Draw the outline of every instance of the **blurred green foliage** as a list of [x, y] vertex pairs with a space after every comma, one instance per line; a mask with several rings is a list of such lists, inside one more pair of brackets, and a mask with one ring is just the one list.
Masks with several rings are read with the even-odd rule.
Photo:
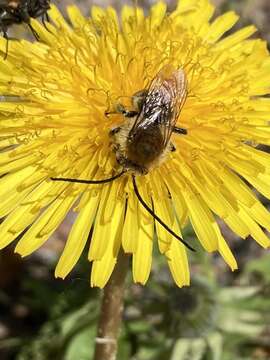
[[[218, 284], [214, 266], [210, 274], [209, 257], [199, 252], [200, 263], [198, 275], [193, 276], [191, 287], [180, 289], [171, 281], [165, 265], [160, 257], [153, 270], [153, 274], [145, 288], [128, 281], [118, 360], [227, 360], [270, 359], [270, 332], [268, 327], [270, 323], [270, 298], [269, 255], [253, 261], [248, 262], [241, 274], [237, 276], [233, 286], [222, 286]], [[96, 327], [99, 310], [100, 290], [89, 288], [89, 282], [80, 276], [86, 273], [88, 265], [82, 261], [76, 278], [60, 285], [57, 289], [49, 282], [36, 280], [29, 277], [25, 279], [23, 287], [27, 290], [27, 295], [24, 299], [24, 304], [28, 306], [31, 312], [43, 313], [44, 320], [41, 327], [30, 337], [22, 335], [16, 338], [0, 341], [0, 349], [7, 348], [13, 349], [13, 356], [9, 359], [24, 360], [84, 360], [91, 359], [96, 331]]]

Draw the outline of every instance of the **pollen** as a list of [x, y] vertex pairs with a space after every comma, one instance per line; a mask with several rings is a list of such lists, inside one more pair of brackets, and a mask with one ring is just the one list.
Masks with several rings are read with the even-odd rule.
[[[3, 98], [0, 104], [0, 216], [5, 218], [0, 227], [0, 248], [6, 247], [21, 234], [15, 250], [23, 256], [29, 255], [45, 243], [71, 210], [78, 216], [71, 229], [55, 272], [57, 277], [65, 278], [76, 264], [84, 249], [88, 246], [88, 258], [92, 265], [90, 285], [104, 287], [114, 268], [120, 247], [132, 257], [132, 269], [134, 281], [145, 285], [151, 271], [153, 247], [157, 245], [161, 254], [165, 257], [176, 284], [181, 287], [190, 284], [187, 248], [161, 225], [141, 204], [135, 194], [131, 174], [127, 173], [112, 182], [101, 184], [84, 184], [54, 181], [50, 178], [68, 178], [98, 180], [106, 179], [121, 171], [109, 134], [110, 130], [122, 125], [125, 120], [123, 115], [114, 111], [117, 103], [132, 111], [132, 96], [139, 91], [147, 89], [160, 70], [169, 65], [184, 72], [188, 82], [187, 98], [176, 120], [176, 126], [187, 130], [187, 135], [172, 134], [171, 138], [176, 150], [168, 154], [163, 162], [154, 167], [146, 174], [136, 177], [138, 191], [145, 202], [174, 233], [181, 235], [185, 226], [190, 222], [199, 242], [190, 245], [203, 248], [209, 252], [218, 251], [232, 270], [237, 269], [237, 262], [219, 228], [216, 219], [221, 219], [243, 240], [249, 236], [266, 249], [270, 242], [264, 230], [270, 231], [270, 214], [257, 197], [253, 189], [270, 199], [270, 183], [269, 154], [263, 151], [260, 145], [270, 145], [269, 134], [270, 101], [268, 97], [270, 80], [270, 59], [265, 41], [249, 37], [257, 31], [252, 25], [227, 35], [239, 17], [231, 11], [212, 20], [215, 9], [208, 0], [180, 0], [174, 12], [168, 13], [165, 2], [160, 1], [154, 4], [147, 16], [140, 7], [123, 6], [120, 17], [111, 6], [105, 9], [93, 6], [90, 18], [85, 18], [75, 6], [68, 6], [69, 24], [53, 4], [49, 12], [50, 22], [45, 26], [33, 19], [31, 24], [41, 40], [34, 42], [9, 40], [9, 52], [6, 60], [0, 62], [0, 90]], [[0, 50], [4, 57], [6, 49], [6, 39], [1, 38]], [[92, 228], [92, 234], [89, 245], [88, 237]]]

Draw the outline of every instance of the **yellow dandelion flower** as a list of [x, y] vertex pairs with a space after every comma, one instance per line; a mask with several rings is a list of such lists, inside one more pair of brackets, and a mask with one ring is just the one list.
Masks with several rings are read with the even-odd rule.
[[[181, 234], [181, 229], [190, 221], [203, 248], [209, 252], [218, 251], [233, 270], [237, 268], [237, 263], [218, 227], [216, 220], [220, 218], [240, 237], [252, 236], [261, 246], [268, 247], [270, 243], [262, 228], [270, 230], [270, 215], [250, 188], [248, 183], [270, 199], [270, 182], [269, 155], [255, 146], [259, 144], [270, 145], [270, 99], [264, 96], [269, 93], [270, 77], [270, 60], [265, 42], [258, 39], [247, 39], [257, 30], [251, 25], [228, 36], [223, 35], [239, 20], [235, 12], [228, 12], [212, 21], [214, 7], [206, 0], [180, 0], [175, 11], [168, 15], [165, 2], [157, 2], [146, 16], [141, 8], [123, 6], [120, 18], [112, 7], [105, 9], [93, 6], [90, 20], [86, 19], [75, 6], [68, 7], [70, 26], [53, 5], [49, 13], [52, 22], [47, 25], [49, 31], [36, 21], [31, 22], [41, 42], [10, 41], [7, 61], [0, 61], [0, 90], [5, 99], [0, 102], [0, 145], [1, 149], [0, 216], [5, 218], [0, 227], [0, 247], [5, 247], [23, 232], [15, 251], [24, 256], [29, 255], [43, 244], [61, 223], [71, 208], [78, 213], [57, 266], [55, 276], [64, 278], [75, 265], [86, 245], [89, 232], [93, 226], [88, 258], [92, 263], [91, 286], [104, 286], [112, 273], [120, 247], [131, 255], [134, 281], [144, 284], [147, 280], [151, 269], [153, 242], [155, 231], [160, 252], [164, 254], [175, 282], [181, 287], [190, 283], [186, 247], [163, 227], [140, 203], [134, 191], [131, 170], [112, 182], [101, 184], [83, 184], [50, 180], [55, 177], [96, 180], [105, 179], [122, 171], [111, 145], [110, 130], [128, 121], [122, 114], [106, 114], [114, 111], [120, 103], [132, 112], [131, 96], [141, 90], [147, 89], [160, 70], [169, 65], [187, 78], [187, 97], [177, 121], [177, 126], [187, 130], [187, 135], [172, 134], [170, 138], [177, 151], [167, 152], [163, 161], [148, 172], [136, 178], [139, 193], [145, 202], [174, 233]], [[5, 52], [5, 39], [0, 39], [1, 52]]]

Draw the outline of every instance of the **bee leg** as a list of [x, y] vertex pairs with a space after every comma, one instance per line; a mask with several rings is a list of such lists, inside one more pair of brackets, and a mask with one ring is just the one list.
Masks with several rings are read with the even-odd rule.
[[176, 151], [176, 149], [175, 145], [171, 142], [169, 144], [169, 151], [174, 152]]
[[39, 40], [40, 39], [38, 34], [35, 30], [30, 23], [28, 23], [28, 27], [29, 27], [33, 35], [38, 42]]
[[47, 22], [50, 22], [50, 18], [48, 14], [48, 12], [45, 13], [45, 18]]
[[131, 111], [126, 109], [123, 104], [118, 103], [120, 104], [116, 104], [115, 109], [115, 111], [109, 112], [110, 111], [105, 111], [105, 113], [104, 113], [106, 117], [111, 114], [115, 114], [119, 113], [126, 117], [131, 118], [139, 114], [138, 113], [137, 111]]
[[123, 116], [128, 117], [133, 117], [139, 114], [138, 113], [137, 111], [130, 111], [126, 109], [123, 105], [119, 103], [120, 104], [117, 104], [115, 108], [117, 113], [121, 113]]
[[116, 153], [119, 151], [120, 147], [120, 145], [118, 144], [114, 145], [113, 146], [112, 150], [115, 154]]
[[145, 175], [148, 174], [148, 169], [145, 167], [138, 165], [137, 164], [122, 156], [121, 157], [120, 159], [117, 159], [120, 165], [122, 165], [126, 170], [130, 170], [136, 173], [141, 175]]
[[127, 159], [121, 154], [118, 153], [116, 148], [116, 161], [125, 168], [126, 168]]
[[130, 118], [134, 117], [138, 115], [138, 112], [136, 111], [126, 111], [123, 115], [126, 117]]
[[6, 30], [4, 31], [3, 32], [3, 36], [6, 40], [6, 51], [3, 59], [5, 60], [7, 59], [9, 44], [9, 38]]
[[110, 136], [112, 136], [119, 132], [121, 128], [119, 127], [114, 127], [116, 128], [112, 128], [109, 133]]
[[183, 128], [174, 127], [173, 130], [174, 133], [185, 135], [187, 134], [187, 130]]
[[48, 32], [51, 33], [52, 33], [48, 28], [46, 24], [46, 20], [48, 22], [50, 22], [50, 19], [47, 13], [47, 11], [44, 15], [43, 13], [41, 19], [43, 25]]
[[133, 93], [132, 100], [132, 104], [134, 108], [135, 109], [139, 112], [141, 111], [142, 107], [148, 92], [148, 90], [144, 89], [139, 91], [134, 94]]

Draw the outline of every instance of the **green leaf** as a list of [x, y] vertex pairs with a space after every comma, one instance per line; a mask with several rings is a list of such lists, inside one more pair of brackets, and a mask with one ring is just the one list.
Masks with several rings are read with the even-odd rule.
[[203, 356], [206, 349], [206, 344], [205, 340], [201, 339], [197, 338], [199, 339], [180, 339], [177, 341], [173, 350], [172, 356], [170, 360], [201, 360]]
[[251, 286], [236, 286], [234, 287], [228, 287], [221, 289], [220, 289], [218, 297], [219, 299], [222, 303], [229, 302], [233, 302], [256, 295], [260, 289], [259, 287]]
[[88, 327], [90, 328], [86, 328], [82, 331], [76, 334], [69, 343], [65, 352], [64, 359], [65, 360], [88, 360], [92, 358], [93, 357], [94, 349], [94, 341], [96, 334], [96, 328], [94, 327]]
[[255, 260], [251, 261], [246, 265], [245, 272], [250, 273], [255, 272], [260, 273], [264, 277], [266, 282], [270, 283], [270, 275], [269, 268], [270, 258], [270, 254], [267, 254], [260, 258]]
[[209, 334], [209, 336], [207, 338], [208, 345], [211, 351], [212, 355], [212, 360], [221, 360], [222, 353], [223, 347], [223, 337], [220, 332], [215, 332], [211, 334]]

